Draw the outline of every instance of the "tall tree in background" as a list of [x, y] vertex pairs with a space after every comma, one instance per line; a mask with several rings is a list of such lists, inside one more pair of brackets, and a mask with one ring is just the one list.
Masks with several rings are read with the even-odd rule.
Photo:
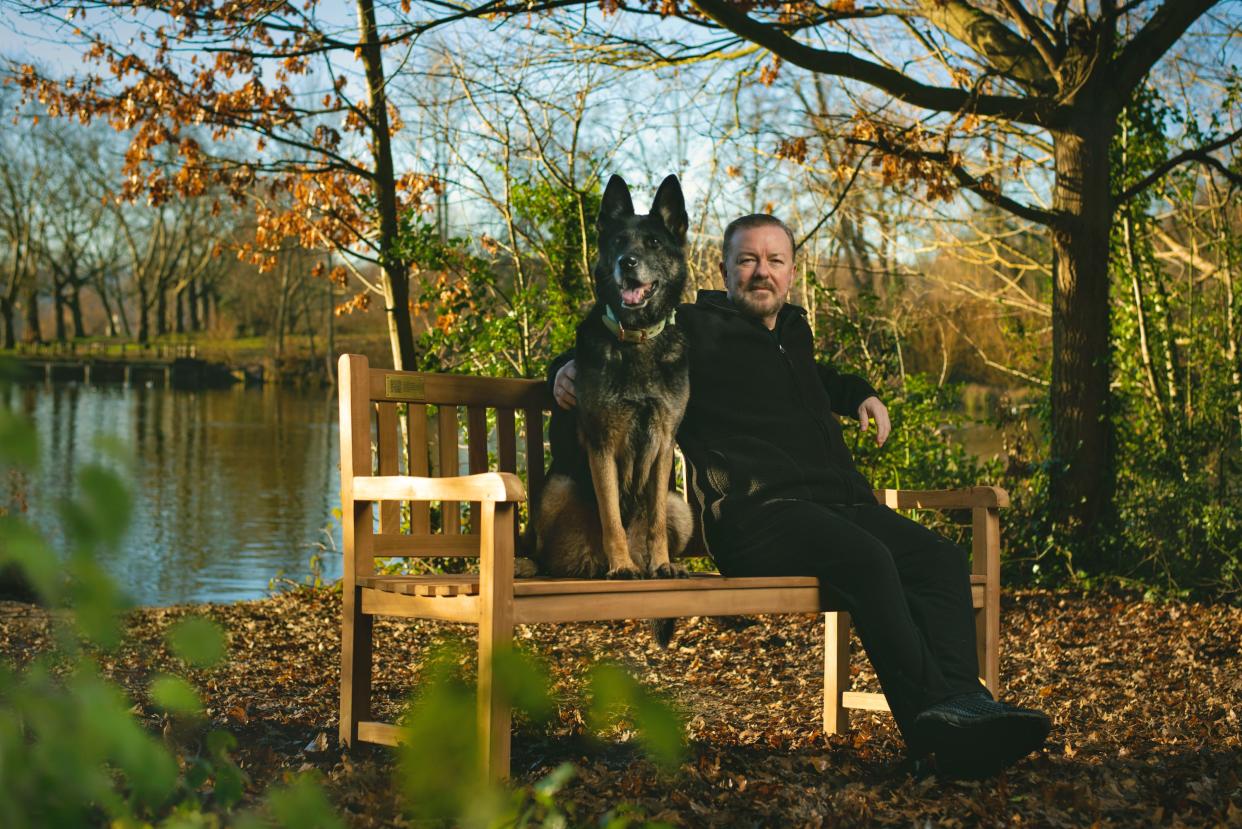
[[[1123, 190], [1115, 185], [1109, 153], [1121, 113], [1155, 65], [1212, 7], [1235, 5], [1217, 0], [1167, 0], [1160, 2], [1071, 3], [1066, 0], [904, 0], [870, 7], [850, 0], [831, 3], [734, 3], [729, 0], [690, 0], [700, 14], [743, 39], [762, 46], [779, 59], [812, 72], [861, 82], [919, 110], [946, 114], [938, 136], [887, 116], [884, 106], [861, 117], [853, 139], [882, 153], [898, 174], [935, 178], [938, 168], [948, 179], [933, 186], [957, 184], [1008, 211], [1048, 228], [1053, 250], [1053, 353], [1051, 375], [1052, 460], [1051, 505], [1056, 526], [1081, 541], [1111, 516], [1114, 481], [1110, 391], [1109, 250], [1114, 211], [1181, 163], [1199, 162], [1238, 176], [1212, 153], [1242, 137], [1242, 129], [1223, 129], [1198, 145], [1178, 150], [1153, 165], [1149, 175]], [[981, 119], [1049, 134], [1055, 180], [1047, 206], [1019, 200], [968, 168], [962, 146]], [[883, 20], [898, 21], [912, 37], [888, 41], [868, 50], [865, 28]], [[825, 47], [829, 30], [854, 45], [843, 51]], [[1080, 562], [1091, 568], [1092, 545], [1079, 545]], [[729, 48], [716, 39], [708, 48], [712, 54]]]

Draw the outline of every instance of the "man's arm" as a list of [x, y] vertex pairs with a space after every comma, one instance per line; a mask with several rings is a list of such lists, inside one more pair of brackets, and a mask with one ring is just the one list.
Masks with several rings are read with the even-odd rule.
[[858, 411], [863, 402], [870, 397], [878, 397], [877, 391], [862, 376], [841, 373], [831, 366], [817, 363], [817, 369], [820, 379], [830, 398], [832, 410], [839, 415], [857, 418]]
[[874, 420], [876, 427], [876, 445], [883, 445], [892, 429], [886, 406], [880, 401], [877, 391], [865, 379], [857, 375], [840, 373], [833, 367], [817, 363], [817, 371], [830, 399], [831, 408], [837, 415], [853, 417], [859, 421], [863, 432], [867, 431], [870, 421]]

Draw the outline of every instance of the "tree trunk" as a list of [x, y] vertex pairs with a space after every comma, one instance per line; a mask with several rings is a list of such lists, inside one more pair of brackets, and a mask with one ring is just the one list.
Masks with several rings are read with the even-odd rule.
[[139, 316], [138, 339], [139, 343], [146, 345], [149, 341], [149, 335], [150, 331], [149, 327], [150, 305], [148, 297], [148, 292], [145, 284], [140, 281], [138, 286], [139, 292]]
[[75, 282], [72, 287], [68, 299], [68, 303], [71, 316], [73, 331], [74, 338], [82, 338], [87, 336], [85, 329], [81, 307], [81, 287], [79, 283]]
[[396, 255], [399, 226], [397, 209], [396, 188], [386, 96], [386, 81], [372, 0], [357, 0], [357, 12], [362, 44], [360, 51], [366, 74], [372, 152], [375, 165], [375, 174], [372, 180], [378, 208], [380, 257], [383, 264], [382, 284], [394, 369], [401, 370], [413, 367], [415, 354], [409, 306], [409, 264]]
[[15, 323], [15, 311], [13, 302], [6, 297], [0, 297], [0, 322], [3, 326], [3, 330], [2, 347], [9, 350], [16, 348]]
[[54, 319], [55, 337], [57, 342], [65, 342], [67, 338], [67, 332], [65, 322], [65, 312], [64, 283], [54, 280], [52, 293], [53, 299]]
[[1073, 132], [1054, 133], [1056, 177], [1054, 207], [1059, 219], [1053, 229], [1053, 347], [1051, 389], [1051, 457], [1050, 506], [1055, 530], [1075, 556], [1071, 566], [1091, 571], [1101, 564], [1101, 552], [1092, 540], [1112, 515], [1114, 480], [1110, 379], [1111, 373], [1109, 283], [1108, 273], [1112, 204], [1108, 151], [1115, 120], [1098, 116], [1076, 126]]
[[189, 329], [196, 332], [200, 330], [200, 326], [198, 302], [198, 288], [196, 279], [191, 279], [187, 285], [186, 292], [186, 296], [188, 315], [188, 321]]
[[185, 333], [184, 296], [184, 287], [175, 291], [174, 308], [174, 332], [179, 335]]
[[280, 271], [280, 292], [276, 318], [276, 332], [277, 336], [276, 349], [276, 358], [278, 363], [283, 356], [285, 332], [287, 322], [289, 294], [288, 286], [289, 278], [289, 272], [292, 266], [289, 260], [292, 257], [287, 257], [281, 262]]
[[98, 282], [92, 284], [99, 299], [105, 315], [107, 336], [111, 338], [116, 338], [118, 334], [117, 330], [115, 314], [107, 297], [107, 292], [101, 286], [104, 277], [100, 277]]
[[23, 303], [23, 320], [24, 324], [23, 341], [27, 343], [39, 343], [43, 341], [40, 322], [37, 291], [33, 286], [27, 288], [24, 293]]
[[201, 305], [200, 319], [202, 330], [206, 331], [210, 327], [210, 323], [212, 318], [212, 289], [205, 287], [199, 294]]
[[157, 304], [155, 317], [156, 323], [156, 332], [157, 336], [165, 335], [168, 331], [167, 308], [167, 291], [163, 285], [157, 285], [156, 290], [156, 300]]

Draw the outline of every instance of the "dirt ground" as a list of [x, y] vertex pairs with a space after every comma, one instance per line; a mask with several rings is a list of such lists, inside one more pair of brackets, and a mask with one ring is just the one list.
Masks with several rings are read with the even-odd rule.
[[[551, 726], [536, 728], [519, 721], [513, 737], [514, 785], [528, 785], [566, 759], [579, 769], [561, 797], [585, 825], [624, 800], [645, 815], [685, 827], [778, 827], [855, 825], [1242, 826], [1242, 661], [1239, 656], [1242, 609], [1181, 603], [1152, 604], [1126, 598], [1034, 591], [1007, 595], [1003, 606], [1002, 697], [1049, 712], [1055, 727], [1046, 749], [994, 780], [980, 783], [913, 779], [901, 769], [901, 743], [888, 715], [856, 712], [851, 733], [825, 738], [821, 722], [823, 620], [816, 616], [682, 619], [671, 648], [659, 651], [642, 623], [582, 624], [520, 628], [516, 639], [549, 662], [560, 706]], [[163, 630], [188, 612], [202, 612], [219, 622], [229, 634], [229, 657], [221, 666], [188, 674], [201, 691], [212, 723], [237, 735], [237, 756], [255, 793], [290, 770], [316, 767], [324, 773], [331, 796], [352, 827], [405, 826], [391, 751], [374, 747], [343, 754], [336, 746], [340, 596], [331, 591], [300, 590], [251, 603], [136, 610], [130, 616], [126, 645], [103, 659], [104, 670], [130, 693], [153, 730], [162, 726], [144, 691], [155, 672], [180, 669], [163, 644]], [[619, 730], [602, 743], [584, 736], [580, 680], [587, 666], [601, 657], [623, 663], [645, 684], [669, 694], [684, 713], [691, 752], [677, 773], [663, 776], [634, 748], [630, 732]], [[470, 637], [463, 626], [382, 621], [378, 625], [376, 705], [382, 719], [394, 719], [418, 684], [422, 660], [436, 640]], [[48, 612], [22, 604], [0, 602], [0, 654], [18, 665], [51, 644]], [[855, 687], [876, 687], [863, 655], [854, 654]]]

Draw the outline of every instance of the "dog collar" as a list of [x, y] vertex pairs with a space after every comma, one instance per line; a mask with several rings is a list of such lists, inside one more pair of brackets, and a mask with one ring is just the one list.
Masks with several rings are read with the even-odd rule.
[[668, 317], [647, 328], [626, 329], [616, 317], [611, 307], [606, 305], [603, 320], [605, 326], [621, 343], [643, 343], [653, 339], [661, 333], [667, 325], [675, 322], [675, 309], [671, 311]]

